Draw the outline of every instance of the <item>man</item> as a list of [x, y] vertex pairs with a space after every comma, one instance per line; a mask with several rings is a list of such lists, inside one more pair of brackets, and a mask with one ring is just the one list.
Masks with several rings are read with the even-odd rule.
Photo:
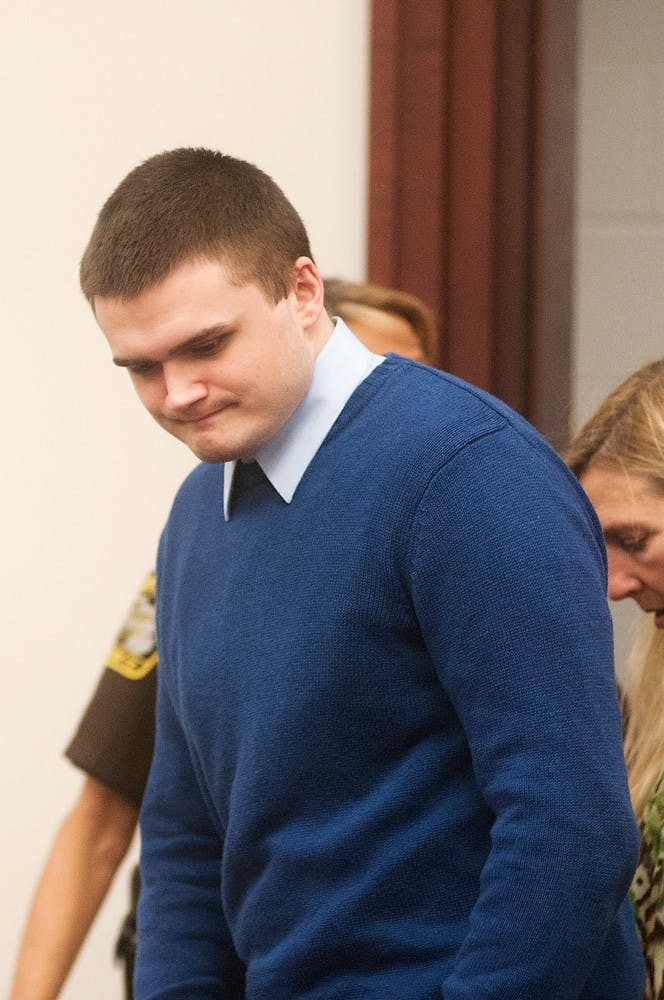
[[636, 1000], [642, 990], [642, 963], [625, 894], [636, 862], [637, 840], [621, 755], [601, 534], [588, 503], [566, 469], [528, 425], [496, 400], [448, 376], [400, 358], [374, 356], [323, 309], [323, 286], [300, 217], [271, 179], [251, 165], [210, 151], [182, 149], [155, 156], [127, 175], [103, 208], [81, 264], [81, 282], [118, 365], [127, 368], [140, 398], [160, 425], [186, 443], [203, 462], [184, 482], [162, 537], [158, 560], [159, 679], [155, 754], [142, 812], [144, 890], [139, 911], [138, 998], [169, 998], [489, 1000], [495, 998]]
[[[19, 949], [10, 1000], [52, 1000], [59, 992], [133, 838], [153, 751], [156, 689], [155, 578], [153, 573], [146, 578], [108, 654], [95, 692], [83, 715], [65, 754], [85, 775], [79, 795], [57, 830], [34, 894]], [[361, 341], [379, 353], [394, 352], [423, 361], [434, 337], [434, 320], [426, 306], [416, 297], [400, 291], [333, 278], [325, 280], [325, 308], [330, 314], [344, 318]], [[124, 960], [126, 996], [131, 998], [136, 938], [135, 905], [139, 879], [135, 870], [131, 879], [132, 908], [125, 918], [115, 953]]]

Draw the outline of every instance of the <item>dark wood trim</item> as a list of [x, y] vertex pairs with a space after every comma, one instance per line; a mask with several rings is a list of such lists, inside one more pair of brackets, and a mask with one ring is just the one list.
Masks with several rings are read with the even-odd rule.
[[382, 0], [374, 3], [371, 34], [371, 65], [369, 179], [368, 250], [373, 281], [378, 284], [389, 285], [392, 275], [399, 272], [396, 223], [399, 203], [398, 185], [400, 165], [398, 137], [400, 115], [399, 24], [400, 0]]
[[531, 126], [535, 112], [535, 59], [531, 44], [534, 33], [534, 12], [531, 0], [511, 0], [502, 6], [497, 43], [496, 114], [496, 141], [495, 151], [496, 173], [495, 201], [496, 235], [494, 304], [493, 322], [492, 391], [522, 413], [532, 415], [532, 387], [530, 374], [533, 363], [533, 346], [530, 335], [533, 328], [534, 262], [533, 246], [534, 232], [533, 210], [535, 186], [534, 166], [535, 144]]
[[448, 234], [447, 306], [445, 324], [447, 332], [442, 353], [449, 368], [475, 384], [490, 388], [492, 380], [491, 368], [492, 354], [491, 336], [492, 326], [495, 242], [494, 201], [495, 97], [497, 13], [495, 5], [484, 0], [468, 0], [452, 6], [452, 45], [449, 55], [451, 74], [448, 150], [449, 171], [447, 212]]
[[538, 81], [537, 122], [535, 247], [537, 265], [535, 271], [535, 321], [536, 343], [534, 374], [535, 389], [532, 411], [532, 420], [558, 448], [566, 446], [570, 431], [575, 228], [575, 194], [573, 181], [575, 170], [577, 5], [576, 0], [539, 0], [537, 23]]

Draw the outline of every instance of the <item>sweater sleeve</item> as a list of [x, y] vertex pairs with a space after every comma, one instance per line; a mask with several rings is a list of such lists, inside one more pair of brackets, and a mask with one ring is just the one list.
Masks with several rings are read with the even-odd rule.
[[599, 527], [584, 494], [555, 457], [508, 426], [467, 445], [431, 478], [419, 507], [412, 540], [413, 595], [423, 634], [442, 684], [453, 703], [467, 739], [479, 788], [494, 816], [490, 852], [482, 872], [480, 892], [452, 972], [442, 985], [444, 1000], [496, 1000], [507, 997], [552, 997], [569, 1000], [580, 996], [627, 891], [636, 862], [638, 839], [627, 790], [613, 667], [611, 625], [605, 596], [606, 568]]
[[240, 1000], [244, 995], [244, 969], [236, 954], [222, 910], [220, 877], [222, 848], [222, 837], [214, 822], [196, 773], [193, 757], [174, 708], [173, 699], [162, 676], [160, 667], [157, 700], [157, 730], [154, 756], [141, 813], [141, 871], [142, 881], [138, 917], [138, 948], [135, 979], [136, 995], [145, 1000], [212, 1000]]

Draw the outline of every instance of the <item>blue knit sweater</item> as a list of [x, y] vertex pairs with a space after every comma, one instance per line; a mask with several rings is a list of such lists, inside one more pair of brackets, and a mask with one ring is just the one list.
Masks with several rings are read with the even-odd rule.
[[574, 479], [531, 428], [500, 403], [446, 375], [391, 356], [357, 388], [287, 505], [260, 475], [237, 499], [229, 522], [222, 517], [222, 466], [201, 465], [183, 483], [161, 541], [158, 569], [159, 688], [156, 751], [142, 816], [144, 888], [139, 915], [138, 999], [294, 1000], [638, 1000], [643, 972], [631, 914], [624, 899], [636, 862], [637, 838], [626, 787], [614, 682], [603, 548], [595, 517]]

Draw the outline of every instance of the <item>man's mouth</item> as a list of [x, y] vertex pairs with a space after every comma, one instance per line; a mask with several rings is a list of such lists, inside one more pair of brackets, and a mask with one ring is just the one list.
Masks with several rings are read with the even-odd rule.
[[216, 408], [212, 411], [196, 417], [190, 417], [182, 421], [184, 423], [196, 425], [203, 424], [208, 420], [222, 412], [228, 404], [226, 404]]
[[211, 412], [195, 418], [189, 420], [188, 422], [197, 424], [202, 423], [211, 418], [221, 411], [215, 410]]

